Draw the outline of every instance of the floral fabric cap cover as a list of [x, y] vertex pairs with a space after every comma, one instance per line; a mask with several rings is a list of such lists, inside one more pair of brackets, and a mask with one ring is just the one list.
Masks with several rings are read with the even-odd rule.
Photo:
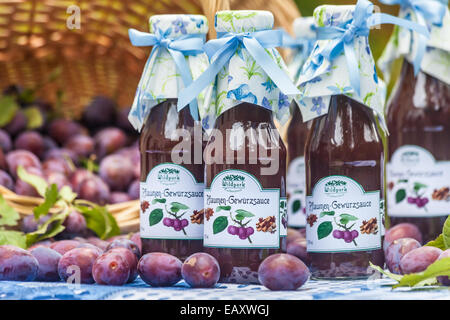
[[[450, 14], [447, 6], [445, 15], [441, 27], [434, 25], [430, 26], [430, 38], [427, 43], [427, 49], [421, 64], [421, 71], [434, 77], [450, 85]], [[415, 54], [417, 51], [419, 35], [415, 32], [396, 26], [394, 31], [382, 55], [377, 63], [383, 73], [385, 80], [389, 81], [391, 76], [392, 64], [396, 59], [403, 56], [411, 63], [414, 61]], [[399, 13], [399, 17], [416, 22], [417, 20], [415, 12], [411, 8], [403, 7]], [[448, 1], [441, 1], [446, 4]]]
[[306, 61], [310, 54], [313, 48], [317, 38], [315, 22], [314, 21], [314, 17], [301, 17], [294, 20], [293, 27], [295, 36], [297, 40], [301, 43], [301, 47], [293, 49], [293, 54], [290, 62], [288, 65], [288, 69], [291, 76], [296, 83], [298, 79], [303, 65]]
[[[199, 113], [208, 115], [206, 119], [203, 119], [203, 123], [206, 129], [214, 124], [216, 118], [224, 112], [243, 102], [255, 104], [272, 110], [279, 121], [283, 123], [287, 121], [289, 117], [289, 105], [293, 98], [282, 93], [266, 73], [256, 62], [247, 50], [240, 45], [230, 60], [218, 74], [216, 78], [216, 93], [217, 95], [216, 104], [211, 105], [203, 104], [206, 109]], [[220, 11], [216, 13], [215, 20], [215, 28], [218, 33], [241, 33], [254, 32], [273, 29], [274, 17], [270, 11]], [[281, 69], [288, 75], [287, 68], [279, 52], [275, 49], [266, 49], [266, 51]]]
[[[151, 109], [155, 106], [168, 99], [176, 99], [180, 91], [184, 88], [184, 84], [180, 74], [172, 57], [167, 49], [162, 47], [157, 47], [152, 52], [144, 68], [136, 93], [129, 118], [130, 121], [136, 130], [141, 130]], [[207, 17], [200, 15], [190, 15], [175, 14], [171, 15], [157, 15], [150, 17], [150, 32], [154, 34], [161, 31], [165, 38], [176, 39], [188, 35], [197, 35], [205, 37], [208, 31], [208, 26]], [[205, 53], [200, 54], [185, 56], [189, 66], [193, 80], [199, 77], [209, 65], [209, 59]], [[198, 97], [199, 112], [201, 116], [202, 105], [214, 103], [212, 98], [213, 90], [213, 86], [208, 86]]]
[[[378, 78], [373, 57], [370, 49], [368, 37], [362, 36], [356, 36], [353, 43], [356, 57], [359, 61], [360, 85], [360, 97], [351, 86], [346, 59], [344, 53], [332, 61], [328, 61], [321, 54], [331, 40], [318, 40], [311, 55], [308, 59], [303, 68], [297, 84], [302, 94], [297, 101], [305, 122], [328, 113], [329, 104], [332, 96], [335, 95], [343, 94], [367, 106], [375, 111], [383, 127], [385, 127], [384, 112], [385, 89]], [[317, 7], [314, 12], [316, 27], [335, 26], [339, 26], [353, 19], [353, 14], [355, 6], [330, 6], [326, 5]], [[319, 66], [314, 68], [314, 64]]]

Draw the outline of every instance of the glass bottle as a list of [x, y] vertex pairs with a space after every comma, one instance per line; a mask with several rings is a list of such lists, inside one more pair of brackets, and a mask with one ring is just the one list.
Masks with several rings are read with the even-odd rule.
[[129, 119], [136, 129], [141, 130], [140, 143], [141, 160], [140, 209], [140, 232], [143, 254], [151, 252], [163, 252], [171, 254], [183, 260], [190, 255], [203, 250], [203, 221], [204, 217], [203, 202], [204, 191], [203, 132], [201, 124], [198, 120], [198, 108], [207, 98], [206, 93], [199, 95], [190, 105], [177, 108], [178, 97], [183, 87], [189, 85], [188, 81], [193, 81], [200, 72], [208, 66], [208, 58], [202, 50], [208, 28], [206, 17], [199, 15], [155, 15], [150, 18], [150, 34], [130, 29], [130, 39], [135, 46], [153, 45], [152, 51], [143, 72], [130, 113]]
[[[379, 208], [384, 182], [384, 157], [383, 146], [376, 123], [373, 111], [361, 104], [343, 95], [338, 95], [331, 98], [328, 114], [313, 120], [312, 129], [305, 146], [307, 199], [308, 213], [307, 222], [309, 226], [307, 233], [308, 251], [312, 276], [316, 278], [329, 279], [341, 278], [348, 279], [366, 278], [373, 273], [369, 266], [369, 261], [380, 266], [384, 261], [379, 226]], [[326, 249], [326, 244], [317, 245], [317, 239], [330, 242], [331, 251]], [[333, 217], [323, 222], [319, 219], [329, 215]]]

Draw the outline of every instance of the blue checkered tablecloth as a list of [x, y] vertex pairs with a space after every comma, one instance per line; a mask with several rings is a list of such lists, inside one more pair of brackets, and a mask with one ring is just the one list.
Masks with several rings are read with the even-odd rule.
[[181, 280], [176, 286], [167, 288], [153, 288], [145, 284], [139, 277], [135, 282], [122, 287], [91, 285], [78, 285], [62, 283], [24, 282], [18, 282], [6, 281], [0, 282], [0, 300], [127, 300], [243, 300], [324, 300], [335, 299], [358, 300], [369, 300], [424, 299], [428, 300], [445, 299], [450, 299], [450, 288], [440, 287], [405, 288], [391, 289], [392, 280], [386, 279], [376, 279], [349, 281], [320, 281], [310, 280], [301, 288], [295, 291], [275, 292], [257, 285], [218, 284], [214, 289], [193, 289]]

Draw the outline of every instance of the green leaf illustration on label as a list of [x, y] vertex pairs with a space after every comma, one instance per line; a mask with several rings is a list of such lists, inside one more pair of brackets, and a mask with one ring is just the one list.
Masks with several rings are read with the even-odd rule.
[[166, 203], [166, 199], [160, 199], [156, 198], [152, 200], [152, 204], [161, 203]]
[[335, 211], [324, 211], [326, 212], [321, 212], [320, 214], [320, 218], [324, 217], [325, 216], [333, 216], [335, 215]]
[[428, 186], [422, 183], [416, 182], [414, 184], [414, 191], [417, 192], [421, 189], [423, 188], [427, 188]]
[[149, 222], [150, 226], [156, 225], [157, 224], [162, 220], [163, 216], [163, 210], [161, 209], [154, 209], [150, 214], [149, 218]]
[[400, 203], [402, 201], [406, 198], [406, 191], [403, 189], [399, 189], [396, 193], [395, 197], [396, 199], [396, 203]]
[[235, 211], [237, 213], [235, 217], [237, 220], [241, 221], [246, 218], [249, 217], [254, 217], [254, 213], [253, 215], [251, 212], [241, 209], [239, 209]]
[[318, 226], [317, 232], [318, 238], [320, 240], [330, 235], [333, 229], [332, 223], [330, 221], [327, 221], [322, 223]]
[[175, 213], [179, 212], [181, 210], [185, 210], [189, 209], [189, 207], [181, 203], [177, 202], [173, 202], [172, 201], [170, 210]]
[[350, 221], [354, 221], [358, 220], [358, 218], [352, 215], [346, 214], [341, 214], [340, 217], [340, 223], [344, 225], [348, 224]]
[[231, 206], [219, 206], [216, 208], [216, 212], [219, 212], [223, 210], [225, 211], [229, 211], [231, 210]]
[[294, 214], [298, 212], [301, 208], [301, 201], [299, 200], [295, 200], [292, 205], [292, 210]]
[[228, 224], [228, 220], [227, 217], [224, 216], [220, 216], [214, 220], [213, 227], [213, 234], [217, 234], [223, 231], [227, 228]]

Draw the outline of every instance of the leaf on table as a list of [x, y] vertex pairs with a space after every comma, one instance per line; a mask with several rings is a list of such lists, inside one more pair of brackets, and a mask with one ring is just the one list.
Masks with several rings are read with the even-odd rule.
[[446, 250], [446, 247], [444, 242], [443, 233], [436, 238], [436, 239], [429, 242], [424, 246], [429, 246], [438, 248], [442, 250]]
[[41, 216], [46, 215], [48, 214], [51, 208], [55, 205], [59, 198], [58, 188], [57, 188], [56, 184], [53, 184], [46, 190], [45, 195], [45, 199], [43, 203], [33, 209], [35, 219], [38, 220]]
[[17, 225], [19, 220], [20, 220], [20, 214], [13, 208], [9, 205], [8, 204], [2, 195], [0, 193], [0, 225], [5, 226], [15, 226]]
[[446, 220], [444, 224], [442, 232], [436, 239], [431, 241], [426, 244], [426, 246], [431, 246], [436, 247], [442, 250], [445, 250], [450, 249], [450, 215]]
[[43, 197], [45, 197], [46, 190], [49, 188], [48, 183], [42, 178], [36, 175], [31, 174], [26, 171], [22, 166], [19, 166], [17, 170], [18, 177], [25, 182], [29, 184], [34, 187], [39, 194]]
[[450, 276], [450, 257], [448, 258], [444, 258], [436, 261], [428, 267], [425, 271], [417, 273], [408, 274], [403, 276], [399, 283], [394, 286], [394, 288], [401, 287], [406, 287], [404, 286], [410, 287], [426, 285], [437, 284], [436, 277], [441, 276]]
[[446, 220], [444, 224], [442, 233], [443, 237], [443, 241], [446, 249], [449, 249], [450, 247], [450, 215]]
[[26, 235], [23, 232], [11, 230], [0, 230], [0, 245], [11, 245], [26, 249], [27, 247]]
[[369, 262], [371, 268], [372, 268], [383, 274], [389, 278], [398, 282], [399, 281], [400, 281], [403, 276], [401, 275], [395, 274], [383, 269], [383, 268], [380, 267]]

